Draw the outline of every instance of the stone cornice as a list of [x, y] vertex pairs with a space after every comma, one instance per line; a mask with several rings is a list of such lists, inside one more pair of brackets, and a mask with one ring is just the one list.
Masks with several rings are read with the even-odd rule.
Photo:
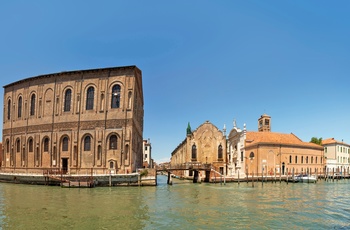
[[54, 77], [65, 75], [79, 74], [88, 73], [101, 72], [106, 71], [125, 70], [133, 70], [139, 73], [141, 73], [141, 70], [139, 69], [134, 65], [132, 66], [114, 67], [104, 68], [92, 69], [82, 70], [68, 71], [64, 71], [56, 73], [42, 75], [26, 78], [3, 86], [3, 88], [7, 88], [12, 86], [26, 82], [35, 80], [40, 79]]

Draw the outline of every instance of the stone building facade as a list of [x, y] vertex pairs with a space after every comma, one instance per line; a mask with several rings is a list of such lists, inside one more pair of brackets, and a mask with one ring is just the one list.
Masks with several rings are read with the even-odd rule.
[[143, 140], [143, 167], [146, 168], [153, 168], [152, 151], [152, 146], [150, 140], [150, 139], [146, 140]]
[[335, 140], [334, 138], [327, 138], [329, 139], [322, 140], [322, 145], [324, 148], [325, 159], [326, 161], [325, 168], [328, 172], [331, 176], [333, 172], [338, 173], [349, 172], [350, 162], [350, 145], [346, 143], [342, 140], [342, 141]]
[[228, 138], [227, 144], [228, 164], [228, 168], [227, 175], [231, 177], [238, 177], [242, 178], [246, 176], [245, 172], [246, 172], [244, 167], [245, 157], [245, 142], [246, 132], [246, 128], [245, 124], [243, 130], [237, 127], [235, 120], [234, 123], [233, 128], [230, 132]]
[[142, 81], [142, 72], [135, 66], [126, 66], [55, 73], [28, 78], [4, 86], [3, 149], [1, 165], [1, 171], [32, 173], [39, 173], [48, 169], [60, 170], [71, 173], [83, 173], [92, 171], [97, 174], [110, 173], [128, 173], [133, 172], [142, 167], [142, 153], [144, 105]]
[[[206, 178], [208, 179], [216, 175], [226, 175], [226, 140], [225, 131], [220, 130], [207, 120], [206, 122], [199, 126], [196, 130], [192, 131], [188, 123], [186, 139], [181, 143], [178, 146], [171, 154], [171, 158], [170, 167], [173, 168], [184, 167], [184, 166], [196, 168], [196, 165], [208, 165], [211, 170], [201, 170], [202, 178]], [[189, 178], [193, 176], [192, 170], [178, 170], [172, 172], [181, 177]], [[210, 173], [210, 175], [206, 174]]]

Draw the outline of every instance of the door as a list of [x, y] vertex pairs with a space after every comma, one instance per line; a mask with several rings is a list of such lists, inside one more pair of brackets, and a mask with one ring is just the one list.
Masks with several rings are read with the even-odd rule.
[[62, 158], [62, 173], [65, 174], [67, 173], [68, 169], [68, 158]]
[[210, 182], [210, 171], [205, 171], [205, 180], [203, 181], [207, 182]]

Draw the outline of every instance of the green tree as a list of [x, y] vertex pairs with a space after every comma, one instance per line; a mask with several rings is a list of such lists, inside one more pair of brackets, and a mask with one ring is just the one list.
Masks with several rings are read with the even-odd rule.
[[313, 137], [312, 136], [310, 143], [314, 143], [320, 145], [322, 145], [322, 136], [321, 138]]

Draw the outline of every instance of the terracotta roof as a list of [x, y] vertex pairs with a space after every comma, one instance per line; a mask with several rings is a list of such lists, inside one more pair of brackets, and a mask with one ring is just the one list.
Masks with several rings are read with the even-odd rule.
[[250, 147], [249, 146], [263, 143], [270, 144], [292, 145], [299, 146], [314, 148], [318, 148], [323, 149], [323, 147], [314, 143], [304, 142], [295, 135], [293, 133], [289, 134], [278, 133], [274, 132], [256, 132], [248, 131], [246, 134], [246, 147]]
[[322, 145], [330, 144], [337, 143], [337, 141], [333, 138], [327, 138], [329, 139], [322, 140]]
[[322, 140], [322, 145], [333, 144], [341, 144], [345, 145], [350, 146], [350, 145], [342, 141], [338, 141], [333, 138], [327, 138], [329, 139]]

